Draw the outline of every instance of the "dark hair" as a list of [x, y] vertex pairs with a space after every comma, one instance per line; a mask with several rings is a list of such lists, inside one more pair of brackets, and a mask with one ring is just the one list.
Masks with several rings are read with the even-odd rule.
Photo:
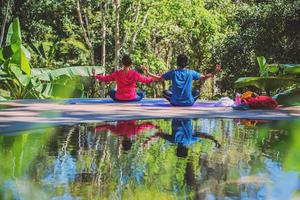
[[177, 56], [177, 66], [183, 68], [187, 66], [188, 64], [188, 57], [186, 55], [182, 54], [181, 54]]
[[122, 149], [125, 151], [129, 151], [131, 149], [132, 143], [130, 139], [126, 137], [124, 137], [122, 141]]
[[128, 66], [132, 65], [132, 61], [129, 55], [124, 55], [122, 59], [122, 63], [124, 66]]
[[180, 144], [178, 144], [176, 152], [176, 156], [178, 157], [185, 158], [188, 156], [188, 148]]

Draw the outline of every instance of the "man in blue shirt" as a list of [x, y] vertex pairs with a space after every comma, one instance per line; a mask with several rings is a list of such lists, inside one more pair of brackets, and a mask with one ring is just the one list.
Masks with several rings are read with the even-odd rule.
[[167, 90], [163, 92], [163, 96], [173, 105], [178, 106], [192, 106], [200, 95], [200, 91], [193, 91], [192, 86], [193, 80], [205, 80], [213, 76], [221, 70], [220, 65], [217, 65], [214, 73], [210, 73], [205, 75], [202, 75], [194, 70], [186, 69], [186, 66], [188, 66], [188, 59], [186, 55], [180, 54], [177, 58], [177, 69], [168, 72], [160, 76], [150, 73], [148, 68], [144, 67], [144, 71], [150, 76], [157, 79], [164, 80], [172, 80], [172, 91]]

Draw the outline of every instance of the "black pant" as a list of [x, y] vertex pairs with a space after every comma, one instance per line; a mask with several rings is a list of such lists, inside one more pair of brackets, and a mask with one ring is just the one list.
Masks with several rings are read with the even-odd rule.
[[[171, 102], [172, 92], [169, 90], [164, 90], [163, 93], [163, 97], [165, 98], [170, 102]], [[200, 91], [198, 90], [193, 90], [192, 93], [193, 99], [194, 97], [194, 102], [198, 99], [200, 95]]]

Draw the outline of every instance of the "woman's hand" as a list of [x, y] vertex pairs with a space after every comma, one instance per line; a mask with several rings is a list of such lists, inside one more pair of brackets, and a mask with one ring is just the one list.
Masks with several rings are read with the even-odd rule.
[[92, 73], [93, 77], [96, 77], [96, 72], [95, 68], [92, 68]]

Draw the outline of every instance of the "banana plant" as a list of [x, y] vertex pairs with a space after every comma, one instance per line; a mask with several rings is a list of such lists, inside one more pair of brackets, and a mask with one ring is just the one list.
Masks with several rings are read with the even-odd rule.
[[[275, 91], [285, 91], [282, 93], [280, 93], [274, 96], [274, 98], [281, 98], [282, 100], [277, 99], [281, 104], [285, 105], [289, 104], [289, 105], [293, 102], [297, 103], [297, 100], [300, 104], [300, 99], [294, 98], [296, 97], [300, 96], [300, 90], [296, 88], [300, 87], [300, 64], [267, 64], [266, 59], [262, 56], [257, 58], [260, 71], [260, 77], [244, 77], [240, 78], [235, 82], [235, 86], [238, 88], [253, 86], [264, 91], [268, 94]], [[289, 96], [294, 97], [290, 100]]]
[[[65, 98], [72, 97], [83, 97], [85, 94], [84, 84], [81, 77], [88, 77], [92, 75], [92, 66], [85, 66], [65, 67], [53, 70], [41, 68], [39, 69], [31, 68], [30, 63], [30, 53], [22, 43], [20, 23], [17, 17], [9, 27], [9, 28], [6, 40], [6, 46], [0, 49], [0, 88], [2, 92], [0, 94], [2, 100], [8, 98], [1, 95], [6, 92], [10, 94], [10, 98], [14, 99], [25, 98], [52, 98], [61, 97]], [[97, 73], [103, 73], [103, 68], [97, 66], [93, 66], [96, 70]]]
[[32, 52], [34, 52], [35, 55], [37, 55], [38, 63], [39, 61], [40, 66], [47, 68], [51, 67], [54, 64], [52, 64], [55, 60], [54, 55], [55, 57], [55, 53], [57, 46], [58, 42], [33, 42], [35, 43], [30, 43], [29, 46]]
[[30, 83], [31, 68], [29, 62], [30, 57], [30, 53], [22, 43], [20, 24], [18, 18], [16, 18], [9, 27], [6, 39], [6, 46], [0, 49], [0, 63], [1, 87], [4, 87], [4, 89], [9, 90], [12, 96], [17, 97], [23, 96]]

